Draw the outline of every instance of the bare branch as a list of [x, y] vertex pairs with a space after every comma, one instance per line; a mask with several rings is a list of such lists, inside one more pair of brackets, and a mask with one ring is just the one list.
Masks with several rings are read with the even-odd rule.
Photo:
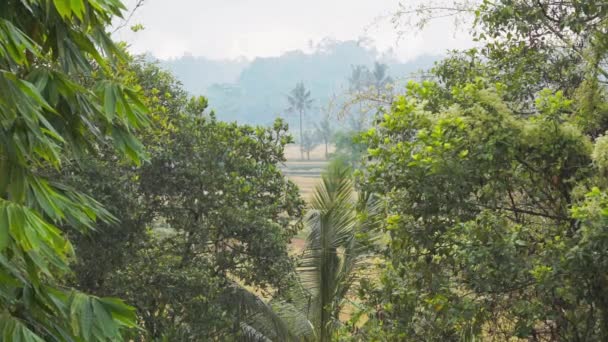
[[137, 10], [144, 5], [145, 0], [138, 0], [135, 6], [130, 12], [126, 19], [112, 31], [112, 35], [113, 34], [127, 26], [129, 22], [130, 21]]

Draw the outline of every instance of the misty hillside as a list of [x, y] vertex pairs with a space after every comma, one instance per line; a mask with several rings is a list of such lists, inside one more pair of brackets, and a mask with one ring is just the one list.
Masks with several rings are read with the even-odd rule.
[[212, 60], [205, 57], [187, 55], [177, 59], [160, 61], [162, 65], [173, 72], [179, 79], [187, 90], [193, 94], [202, 95], [206, 93], [209, 86], [215, 83], [230, 83], [236, 81], [243, 70], [250, 63], [246, 59], [224, 60]]
[[297, 50], [275, 57], [257, 58], [252, 61], [241, 60], [227, 61], [215, 61], [200, 57], [187, 56], [180, 58], [161, 62], [161, 64], [175, 74], [189, 92], [195, 95], [204, 95], [208, 97], [212, 107], [220, 119], [226, 120], [260, 124], [268, 124], [278, 116], [290, 118], [287, 112], [286, 94], [301, 80], [311, 92], [314, 102], [313, 109], [309, 114], [309, 122], [315, 121], [320, 110], [332, 96], [342, 94], [348, 87], [348, 78], [354, 65], [362, 65], [371, 67], [377, 60], [389, 66], [388, 73], [394, 80], [404, 80], [417, 71], [430, 68], [439, 57], [420, 57], [405, 64], [389, 56], [381, 54], [374, 48], [361, 46], [357, 41], [341, 41], [325, 40], [314, 48], [312, 54]]

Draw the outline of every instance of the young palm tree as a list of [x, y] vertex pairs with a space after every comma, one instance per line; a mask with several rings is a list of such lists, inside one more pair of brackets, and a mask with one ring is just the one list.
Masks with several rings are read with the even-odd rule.
[[[321, 184], [317, 187], [306, 220], [309, 230], [307, 245], [298, 268], [299, 283], [295, 284], [285, 299], [272, 300], [267, 307], [259, 303], [259, 313], [253, 316], [245, 323], [241, 323], [242, 330], [249, 341], [314, 341], [325, 342], [330, 341], [333, 331], [340, 325], [339, 316], [348, 300], [348, 294], [359, 279], [362, 269], [371, 261], [371, 245], [375, 240], [374, 234], [370, 233], [382, 217], [378, 200], [361, 193], [356, 200], [350, 170], [344, 163], [333, 163], [323, 175]], [[363, 242], [356, 238], [356, 233], [368, 233], [369, 239]], [[358, 214], [363, 214], [368, 219], [361, 223], [357, 218]], [[249, 307], [255, 307], [256, 302], [254, 297]]]
[[235, 330], [240, 330], [241, 336], [241, 340], [254, 342], [265, 341], [314, 341], [315, 337], [314, 327], [310, 323], [306, 317], [292, 304], [277, 300], [267, 303], [258, 296], [238, 284], [234, 284], [228, 290], [223, 300], [229, 301], [239, 312], [239, 318], [235, 325]]
[[[318, 341], [322, 342], [329, 341], [333, 330], [340, 324], [339, 317], [347, 301], [347, 296], [353, 285], [357, 282], [360, 268], [370, 261], [369, 244], [364, 244], [356, 238], [356, 233], [366, 229], [357, 219], [357, 204], [350, 169], [342, 163], [333, 163], [323, 176], [321, 185], [316, 188], [306, 222], [310, 230], [306, 249], [303, 255], [298, 271], [303, 287], [309, 292], [310, 304], [308, 308], [309, 318], [317, 329]], [[376, 205], [364, 205], [362, 210], [377, 211]]]
[[306, 89], [303, 82], [299, 82], [291, 91], [289, 95], [287, 95], [287, 99], [289, 103], [290, 108], [289, 106], [288, 110], [299, 114], [300, 145], [301, 159], [304, 160], [304, 151], [302, 147], [303, 135], [303, 116], [307, 110], [311, 108], [313, 100], [311, 97], [310, 91]]

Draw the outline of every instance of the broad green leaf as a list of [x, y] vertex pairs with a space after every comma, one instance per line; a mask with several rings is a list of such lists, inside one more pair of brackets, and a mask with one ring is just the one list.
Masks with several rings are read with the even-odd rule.
[[98, 300], [106, 307], [106, 308], [111, 314], [113, 319], [117, 321], [122, 325], [132, 328], [136, 327], [136, 319], [135, 308], [125, 304], [122, 300], [115, 298], [102, 298]]
[[84, 13], [85, 11], [85, 7], [84, 0], [71, 0], [70, 4], [72, 12], [81, 20], [83, 20]]
[[109, 122], [112, 122], [116, 114], [116, 102], [117, 100], [115, 96], [115, 92], [114, 88], [112, 84], [108, 82], [105, 86], [104, 91], [104, 112]]
[[70, 19], [70, 18], [72, 14], [72, 8], [71, 10], [72, 1], [70, 0], [53, 0], [55, 7], [56, 8], [58, 13], [65, 19]]
[[0, 335], [3, 341], [18, 342], [45, 342], [42, 338], [26, 327], [21, 321], [7, 313], [0, 313]]

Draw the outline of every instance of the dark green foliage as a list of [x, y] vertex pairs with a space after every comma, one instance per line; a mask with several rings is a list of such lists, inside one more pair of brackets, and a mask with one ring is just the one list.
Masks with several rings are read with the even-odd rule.
[[391, 238], [384, 254], [388, 264], [379, 282], [369, 282], [361, 295], [371, 307], [369, 319], [357, 337], [362, 339], [417, 340], [432, 341], [529, 339], [534, 340], [596, 341], [608, 339], [606, 295], [606, 258], [603, 239], [607, 229], [603, 211], [606, 191], [605, 96], [607, 6], [600, 1], [571, 2], [549, 1], [484, 1], [477, 11], [477, 36], [485, 44], [481, 49], [452, 54], [432, 71], [439, 83], [409, 84], [406, 94], [393, 104], [392, 110], [365, 137], [369, 154], [363, 174], [364, 189], [385, 195], [389, 215], [382, 225]]
[[66, 286], [65, 277], [70, 271], [67, 263], [73, 256], [72, 246], [65, 232], [86, 232], [94, 229], [97, 220], [112, 222], [116, 220], [93, 197], [46, 176], [51, 168], [56, 173], [65, 172], [67, 164], [91, 156], [97, 146], [111, 146], [108, 150], [117, 150], [116, 159], [127, 158], [139, 164], [143, 156], [141, 145], [133, 135], [134, 130], [147, 124], [146, 111], [136, 90], [128, 87], [116, 71], [124, 56], [105, 31], [113, 16], [120, 16], [123, 9], [121, 2], [116, 0], [10, 1], [0, 2], [0, 323], [0, 339], [7, 341], [96, 341], [121, 340], [121, 328], [135, 326], [134, 310], [118, 300], [86, 295]]
[[283, 289], [290, 280], [293, 267], [287, 252], [288, 242], [298, 232], [303, 204], [294, 185], [283, 177], [278, 164], [284, 160], [283, 147], [292, 140], [286, 133], [287, 126], [279, 120], [270, 128], [245, 126], [217, 121], [213, 115], [206, 112], [207, 102], [205, 98], [189, 98], [171, 75], [148, 63], [132, 60], [127, 70], [136, 83], [140, 84], [152, 111], [153, 129], [142, 132], [141, 137], [149, 151], [149, 161], [137, 168], [118, 163], [110, 150], [99, 151], [105, 158], [85, 163], [65, 175], [72, 184], [100, 194], [99, 199], [122, 221], [118, 224], [105, 226], [93, 239], [79, 239], [76, 245], [79, 255], [75, 282], [82, 288], [95, 293], [112, 294], [127, 300], [136, 307], [143, 331], [133, 333], [139, 339], [191, 340], [210, 339], [238, 339], [250, 318], [266, 304], [241, 286], [246, 285], [267, 295]]

